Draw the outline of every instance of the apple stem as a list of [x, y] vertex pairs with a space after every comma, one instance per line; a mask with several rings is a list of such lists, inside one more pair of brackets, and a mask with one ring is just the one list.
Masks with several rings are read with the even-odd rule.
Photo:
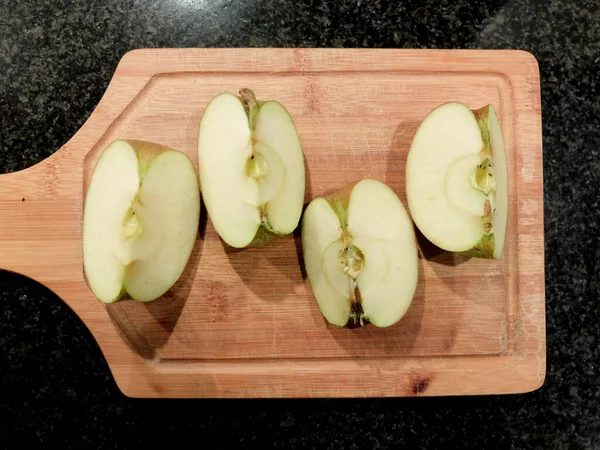
[[249, 127], [252, 133], [254, 132], [256, 120], [259, 110], [259, 106], [256, 99], [255, 95], [253, 91], [247, 88], [242, 88], [239, 92], [245, 110], [248, 116]]
[[353, 279], [352, 283], [351, 298], [351, 310], [349, 316], [353, 321], [353, 325], [357, 325], [364, 326], [369, 320], [365, 317], [360, 296], [360, 291], [357, 286], [355, 281]]
[[268, 217], [266, 212], [261, 208], [260, 212], [261, 216], [260, 215], [261, 221], [261, 227], [269, 233], [273, 234], [274, 235], [279, 235], [280, 233], [271, 227], [271, 226], [268, 221]]

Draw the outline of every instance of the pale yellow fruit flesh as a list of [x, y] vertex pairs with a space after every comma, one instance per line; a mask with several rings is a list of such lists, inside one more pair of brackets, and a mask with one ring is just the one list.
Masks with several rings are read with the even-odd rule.
[[365, 266], [355, 281], [360, 291], [362, 308], [367, 319], [376, 326], [387, 327], [398, 321], [405, 313], [410, 305], [415, 292], [418, 279], [418, 254], [412, 222], [402, 204], [394, 192], [387, 186], [379, 181], [366, 179], [356, 184], [351, 194], [348, 209], [348, 229], [353, 238], [353, 242], [365, 255]]
[[340, 269], [338, 262], [339, 261], [338, 257], [345, 247], [341, 239], [337, 239], [326, 249], [321, 260], [324, 273], [329, 284], [345, 298], [350, 298], [354, 288], [352, 278], [350, 277]]
[[200, 200], [197, 176], [194, 168], [188, 157], [178, 151], [170, 151], [161, 154], [154, 160], [143, 181], [139, 194], [140, 223], [143, 229], [135, 247], [135, 261], [126, 268], [125, 287], [131, 297], [140, 301], [150, 301], [167, 291], [177, 280], [185, 269], [198, 233], [200, 206]]
[[[321, 312], [327, 321], [335, 325], [344, 326], [348, 321], [351, 309], [350, 299], [349, 278], [340, 272], [337, 265], [337, 254], [329, 255], [328, 259], [323, 258], [329, 247], [335, 242], [340, 240], [340, 223], [338, 218], [331, 208], [330, 204], [323, 198], [315, 198], [307, 207], [303, 216], [302, 229], [302, 242], [305, 268], [314, 294]], [[327, 268], [323, 265], [332, 266]], [[337, 277], [330, 275], [334, 273]]]
[[484, 205], [487, 197], [480, 189], [475, 189], [473, 185], [473, 177], [475, 173], [475, 169], [481, 162], [481, 157], [478, 153], [460, 158], [451, 163], [447, 170], [444, 185], [444, 190], [449, 204], [454, 207], [472, 215], [479, 217], [484, 209]]
[[230, 94], [221, 94], [209, 103], [203, 115], [199, 133], [199, 171], [202, 194], [207, 211], [216, 230], [227, 243], [234, 247], [244, 247], [253, 239], [260, 225], [260, 213], [256, 206], [258, 202], [258, 185], [248, 180], [246, 165], [252, 155], [251, 136], [246, 113], [240, 98]]
[[182, 153], [170, 149], [158, 150], [156, 145], [124, 141], [116, 141], [103, 152], [94, 170], [86, 198], [84, 213], [83, 240], [84, 266], [87, 282], [94, 293], [102, 302], [111, 303], [128, 295], [137, 301], [151, 301], [161, 296], [179, 279], [187, 263], [195, 242], [199, 223], [200, 203], [198, 179], [191, 161]]
[[448, 199], [445, 188], [448, 168], [461, 159], [478, 155], [483, 146], [482, 136], [475, 117], [470, 108], [458, 103], [449, 103], [437, 108], [428, 115], [420, 126], [414, 138], [407, 158], [406, 179], [408, 205], [413, 219], [420, 230], [431, 242], [444, 249], [458, 252], [470, 249], [478, 242], [484, 232], [480, 217], [483, 213], [483, 206], [479, 215], [474, 215], [471, 207], [466, 210], [451, 203]]
[[304, 159], [296, 129], [286, 109], [277, 102], [270, 101], [260, 105], [251, 131], [247, 112], [241, 99], [231, 94], [220, 94], [209, 103], [203, 115], [199, 132], [198, 153], [201, 185], [206, 208], [218, 234], [229, 245], [238, 248], [245, 247], [253, 241], [261, 224], [270, 231], [282, 235], [290, 233], [297, 227], [302, 210], [305, 184]]
[[256, 143], [254, 146], [254, 152], [247, 164], [247, 171], [248, 175], [247, 182], [246, 200], [253, 206], [259, 208], [274, 199], [284, 187], [286, 180], [287, 170], [278, 154], [268, 146]]
[[117, 300], [121, 294], [126, 266], [131, 262], [130, 252], [121, 235], [123, 221], [139, 188], [138, 160], [135, 152], [131, 146], [122, 141], [118, 141], [105, 150], [96, 164], [85, 201], [83, 231], [83, 252], [86, 277], [91, 289], [101, 301], [109, 303]]
[[266, 205], [266, 213], [270, 227], [281, 234], [291, 233], [298, 225], [304, 204], [305, 178], [304, 158], [297, 133], [291, 118], [283, 106], [277, 102], [266, 102], [260, 109], [256, 122], [254, 136], [257, 143], [271, 149], [279, 157], [282, 164], [285, 168], [285, 181], [275, 196], [271, 197]]
[[[342, 223], [327, 200], [319, 197], [310, 203], [303, 216], [302, 240], [305, 266], [312, 289], [323, 316], [333, 325], [342, 326], [347, 324], [352, 313], [352, 301], [359, 301], [363, 312], [360, 322], [369, 321], [378, 327], [387, 327], [397, 322], [406, 312], [412, 301], [418, 280], [418, 258], [415, 236], [410, 219], [400, 200], [390, 188], [380, 181], [368, 179], [359, 182], [352, 188], [346, 212], [347, 218], [347, 230], [343, 229]], [[346, 246], [355, 246], [363, 259], [355, 279], [340, 268], [340, 255]]]

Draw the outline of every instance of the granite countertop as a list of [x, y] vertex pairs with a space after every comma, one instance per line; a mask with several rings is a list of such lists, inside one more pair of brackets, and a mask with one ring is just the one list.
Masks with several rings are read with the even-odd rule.
[[598, 217], [600, 126], [600, 1], [425, 1], [415, 7], [384, 0], [327, 2], [259, 1], [111, 1], [89, 3], [60, 0], [0, 1], [0, 174], [26, 168], [51, 155], [75, 133], [98, 103], [120, 58], [127, 50], [143, 47], [229, 47], [256, 46], [430, 48], [516, 48], [532, 52], [539, 61], [542, 85], [543, 119], [547, 327], [547, 376], [543, 388], [526, 395], [412, 399], [223, 401], [133, 400], [122, 396], [93, 337], [72, 311], [47, 289], [21, 276], [0, 271], [0, 448], [25, 448], [25, 444], [56, 444], [64, 448], [133, 448], [142, 443], [185, 444], [220, 448], [229, 442], [237, 448], [456, 448], [592, 449], [600, 445], [600, 372], [599, 317], [600, 238]]

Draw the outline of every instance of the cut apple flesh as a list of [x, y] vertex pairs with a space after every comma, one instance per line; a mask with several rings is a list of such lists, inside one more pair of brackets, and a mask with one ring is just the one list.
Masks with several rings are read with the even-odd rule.
[[406, 169], [406, 183], [408, 204], [413, 220], [424, 236], [440, 248], [454, 252], [462, 252], [474, 256], [486, 258], [499, 258], [503, 252], [508, 210], [506, 157], [500, 124], [493, 108], [489, 105], [477, 111], [472, 111], [462, 103], [452, 102], [440, 106], [432, 111], [421, 124], [414, 138], [408, 155]]
[[187, 263], [197, 236], [200, 210], [199, 186], [195, 169], [189, 158], [180, 152], [144, 142], [119, 140], [112, 143], [102, 154], [93, 172], [84, 207], [83, 240], [84, 265], [87, 281], [95, 295], [103, 302], [111, 303], [127, 296], [139, 301], [151, 301], [161, 296], [179, 279]]
[[394, 192], [381, 181], [365, 179], [329, 198], [315, 198], [308, 206], [303, 216], [302, 231], [302, 241], [304, 261], [309, 280], [320, 310], [329, 323], [339, 326], [351, 325], [358, 326], [369, 322], [379, 327], [387, 327], [397, 322], [409, 308], [416, 288], [418, 276], [418, 260], [416, 242], [413, 227], [405, 208]]
[[289, 234], [298, 226], [304, 200], [305, 178], [304, 160], [297, 132], [288, 113], [282, 105], [274, 101], [258, 103], [251, 91], [241, 90], [241, 98], [226, 93], [216, 96], [208, 105], [203, 115], [199, 132], [198, 151], [201, 187], [206, 208], [216, 231], [227, 244], [239, 248], [260, 243], [277, 235]]

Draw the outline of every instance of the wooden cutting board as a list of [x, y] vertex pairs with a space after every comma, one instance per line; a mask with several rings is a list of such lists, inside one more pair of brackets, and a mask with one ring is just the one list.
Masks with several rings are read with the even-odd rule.
[[[66, 145], [42, 163], [20, 172], [0, 176], [0, 268], [28, 275], [54, 291], [76, 312], [96, 338], [120, 389], [131, 397], [364, 397], [521, 393], [539, 388], [545, 377], [545, 320], [542, 155], [540, 90], [537, 60], [522, 51], [488, 51], [313, 49], [140, 49], [124, 55], [105, 94], [90, 118]], [[377, 178], [391, 186], [405, 203], [404, 171], [407, 152], [418, 125], [431, 109], [452, 99], [476, 108], [492, 103], [499, 113], [506, 144], [509, 173], [509, 214], [507, 244], [501, 261], [470, 259], [443, 252], [420, 237], [420, 281], [409, 313], [391, 328], [340, 329], [329, 325], [322, 318], [303, 271], [299, 232], [263, 247], [233, 252], [220, 241], [203, 209], [198, 239], [186, 272], [172, 290], [149, 305], [126, 301], [107, 306], [97, 301], [84, 281], [81, 244], [84, 192], [98, 155], [115, 138], [147, 139], [186, 152], [197, 167], [197, 133], [204, 107], [213, 96], [224, 91], [235, 93], [242, 87], [253, 88], [258, 98], [279, 100], [289, 110], [298, 129], [307, 165], [306, 201], [364, 177]]]

